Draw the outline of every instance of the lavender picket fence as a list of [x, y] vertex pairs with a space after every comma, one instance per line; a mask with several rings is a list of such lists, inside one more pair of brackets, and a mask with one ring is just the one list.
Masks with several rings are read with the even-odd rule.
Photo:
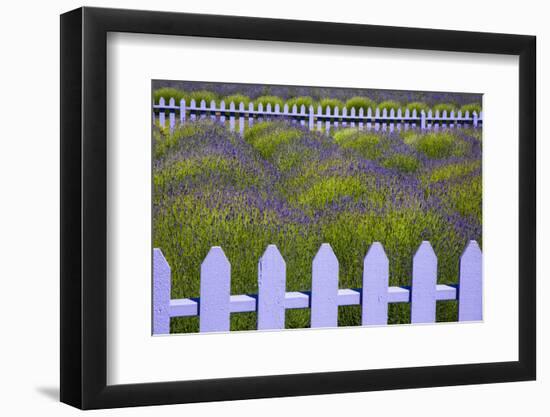
[[338, 260], [329, 244], [323, 244], [313, 259], [311, 291], [286, 292], [286, 263], [275, 245], [269, 245], [258, 263], [258, 295], [230, 295], [231, 266], [221, 247], [212, 247], [201, 265], [200, 278], [200, 298], [171, 299], [171, 269], [161, 250], [155, 247], [153, 258], [153, 334], [158, 335], [170, 333], [170, 317], [199, 316], [200, 332], [215, 332], [230, 331], [230, 313], [257, 312], [257, 330], [276, 329], [285, 329], [285, 309], [311, 309], [311, 327], [337, 327], [338, 306], [362, 305], [362, 325], [385, 325], [388, 320], [388, 303], [411, 303], [411, 323], [433, 323], [436, 319], [436, 302], [442, 300], [458, 300], [458, 321], [478, 321], [482, 319], [482, 253], [476, 241], [470, 241], [460, 259], [458, 285], [437, 285], [437, 258], [429, 242], [423, 241], [413, 258], [412, 286], [408, 287], [389, 286], [389, 262], [381, 243], [373, 243], [363, 261], [362, 289], [339, 289], [338, 280], [339, 267]]
[[448, 129], [467, 127], [481, 128], [483, 120], [483, 111], [479, 114], [459, 111], [443, 112], [429, 110], [426, 114], [423, 110], [419, 115], [416, 110], [410, 111], [379, 109], [360, 109], [357, 113], [354, 108], [349, 110], [345, 107], [341, 109], [327, 107], [325, 111], [319, 105], [316, 110], [312, 105], [307, 109], [303, 104], [299, 109], [295, 104], [291, 109], [285, 104], [282, 110], [278, 104], [273, 107], [269, 104], [264, 108], [261, 103], [255, 108], [252, 102], [247, 106], [243, 103], [229, 103], [212, 101], [208, 105], [203, 99], [199, 104], [192, 99], [188, 106], [183, 98], [178, 105], [172, 97], [167, 104], [164, 98], [160, 98], [158, 105], [153, 102], [153, 123], [157, 123], [162, 127], [166, 128], [166, 113], [168, 113], [168, 124], [171, 131], [175, 128], [177, 119], [180, 124], [190, 120], [204, 119], [208, 118], [228, 126], [231, 131], [238, 131], [242, 136], [246, 123], [250, 127], [256, 121], [279, 119], [287, 119], [294, 123], [307, 127], [311, 130], [325, 131], [328, 135], [331, 129], [337, 129], [341, 127], [356, 127], [360, 130], [388, 131], [415, 129], [429, 130]]

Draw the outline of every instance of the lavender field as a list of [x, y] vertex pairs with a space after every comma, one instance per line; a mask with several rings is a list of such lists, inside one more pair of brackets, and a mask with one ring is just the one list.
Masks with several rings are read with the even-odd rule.
[[[268, 244], [276, 243], [287, 264], [287, 291], [311, 290], [311, 262], [322, 242], [330, 243], [340, 263], [340, 287], [345, 288], [361, 287], [363, 257], [374, 240], [382, 243], [390, 261], [390, 285], [410, 285], [413, 254], [423, 240], [431, 241], [438, 258], [438, 283], [457, 283], [459, 258], [467, 242], [475, 238], [482, 245], [482, 222], [481, 129], [459, 129], [424, 132], [417, 130], [386, 132], [369, 132], [347, 127], [326, 133], [309, 130], [287, 121], [258, 121], [246, 128], [243, 137], [228, 130], [227, 126], [205, 119], [178, 124], [174, 130], [153, 126], [153, 246], [161, 249], [172, 269], [172, 298], [198, 297], [200, 265], [211, 246], [220, 245], [231, 262], [231, 290], [233, 294], [257, 293], [257, 263]], [[178, 94], [184, 98], [211, 95], [217, 99], [238, 94], [240, 100], [294, 102], [335, 103], [365, 105], [369, 100], [377, 105], [423, 108], [458, 108], [480, 109], [481, 96], [465, 94], [398, 92], [292, 87], [248, 86], [233, 84], [171, 83], [154, 82], [154, 97]], [[286, 310], [286, 328], [309, 328], [309, 309]], [[231, 330], [256, 330], [256, 313], [234, 313], [231, 318]], [[339, 326], [361, 325], [360, 306], [339, 307]], [[198, 332], [198, 317], [180, 317], [171, 320], [171, 333]], [[409, 323], [410, 304], [389, 304], [389, 324]], [[457, 321], [456, 301], [440, 301], [437, 307], [437, 321]]]

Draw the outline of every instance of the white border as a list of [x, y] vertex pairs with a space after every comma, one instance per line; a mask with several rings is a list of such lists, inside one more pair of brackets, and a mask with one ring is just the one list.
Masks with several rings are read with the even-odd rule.
[[[518, 58], [511, 56], [385, 49], [131, 34], [108, 34], [108, 262], [108, 384], [134, 383], [262, 375], [518, 360], [518, 329], [518, 208]], [[484, 258], [484, 323], [392, 326], [270, 332], [241, 332], [222, 334], [151, 337], [151, 303], [150, 122], [150, 79], [169, 79], [437, 91], [484, 92], [484, 225], [483, 236]]]

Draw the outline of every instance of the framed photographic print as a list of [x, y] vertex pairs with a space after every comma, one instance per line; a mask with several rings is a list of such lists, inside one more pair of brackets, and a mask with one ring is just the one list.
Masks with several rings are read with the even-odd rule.
[[61, 15], [61, 334], [61, 401], [85, 409], [531, 380], [535, 378], [535, 37], [525, 36], [257, 18], [90, 8], [83, 8]]

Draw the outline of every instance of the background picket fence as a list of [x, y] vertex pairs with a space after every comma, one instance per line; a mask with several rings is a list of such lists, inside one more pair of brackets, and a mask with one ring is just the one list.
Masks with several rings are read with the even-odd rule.
[[200, 278], [200, 298], [171, 299], [171, 269], [160, 249], [154, 248], [153, 265], [153, 334], [168, 334], [170, 330], [170, 317], [199, 316], [200, 332], [218, 332], [230, 330], [230, 313], [257, 312], [257, 330], [276, 329], [285, 329], [285, 309], [311, 308], [311, 327], [337, 327], [338, 306], [362, 305], [362, 325], [385, 325], [388, 319], [388, 303], [411, 303], [411, 323], [434, 323], [436, 318], [436, 300], [458, 300], [458, 321], [478, 321], [482, 319], [482, 253], [476, 241], [470, 241], [460, 259], [458, 285], [437, 285], [437, 258], [429, 242], [423, 241], [413, 258], [412, 286], [408, 287], [389, 287], [389, 262], [381, 243], [373, 243], [363, 261], [362, 289], [339, 289], [338, 278], [339, 263], [329, 243], [323, 244], [313, 259], [312, 270], [312, 290], [302, 292], [286, 292], [286, 263], [275, 245], [269, 245], [258, 263], [258, 295], [230, 295], [231, 266], [221, 247], [212, 247], [201, 265]]
[[320, 105], [316, 110], [312, 105], [308, 109], [303, 105], [299, 109], [295, 104], [291, 109], [285, 104], [282, 110], [278, 104], [272, 108], [269, 103], [265, 108], [259, 103], [256, 109], [252, 102], [247, 106], [243, 103], [226, 103], [222, 101], [218, 104], [213, 100], [209, 105], [203, 100], [198, 104], [192, 99], [188, 106], [183, 98], [178, 105], [172, 97], [167, 104], [164, 98], [160, 98], [158, 105], [153, 102], [153, 124], [158, 122], [161, 127], [166, 127], [166, 113], [168, 113], [168, 122], [171, 131], [175, 128], [177, 118], [180, 123], [208, 118], [223, 124], [228, 124], [231, 131], [238, 130], [242, 136], [246, 122], [249, 127], [256, 121], [279, 119], [287, 119], [302, 126], [308, 126], [309, 130], [325, 130], [328, 135], [331, 129], [342, 127], [356, 127], [361, 130], [389, 131], [414, 129], [419, 128], [423, 130], [430, 129], [471, 127], [476, 128], [481, 127], [483, 119], [483, 111], [479, 114], [459, 111], [450, 113], [431, 110], [417, 114], [416, 110], [410, 111], [379, 109], [360, 110], [356, 112], [354, 108], [349, 110], [345, 107], [341, 109], [327, 107], [324, 112]]

